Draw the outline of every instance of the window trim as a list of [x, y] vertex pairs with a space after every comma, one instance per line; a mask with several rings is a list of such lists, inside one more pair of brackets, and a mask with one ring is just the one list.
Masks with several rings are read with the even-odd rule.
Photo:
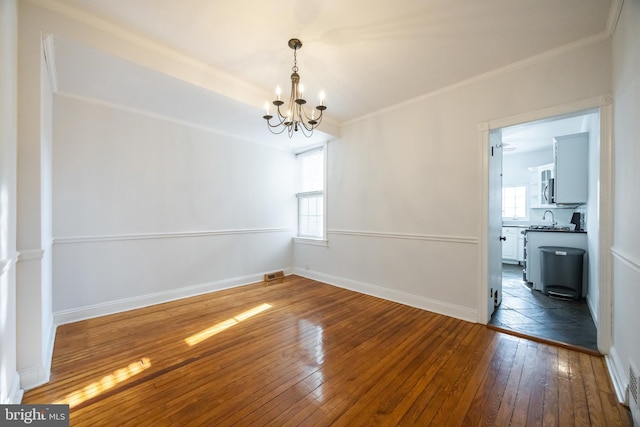
[[[294, 152], [297, 161], [298, 156], [306, 154], [310, 154], [317, 151], [323, 151], [323, 163], [322, 167], [323, 173], [323, 190], [319, 191], [295, 192], [296, 202], [296, 222], [296, 235], [293, 242], [300, 243], [327, 246], [327, 186], [328, 144], [324, 142], [298, 151]], [[323, 199], [322, 220], [322, 236], [318, 237], [300, 235], [300, 197], [314, 196], [315, 195], [322, 195]], [[298, 166], [295, 171], [297, 175], [301, 173]], [[300, 181], [301, 177], [297, 176], [298, 184]]]

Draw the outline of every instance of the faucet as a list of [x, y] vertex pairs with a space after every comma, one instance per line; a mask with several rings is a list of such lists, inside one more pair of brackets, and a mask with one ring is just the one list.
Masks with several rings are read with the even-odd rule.
[[545, 210], [545, 211], [543, 214], [542, 220], [546, 220], [546, 215], [547, 213], [551, 214], [552, 226], [552, 227], [556, 228], [554, 227], [558, 224], [557, 223], [555, 220], [555, 218], [553, 212], [549, 210]]

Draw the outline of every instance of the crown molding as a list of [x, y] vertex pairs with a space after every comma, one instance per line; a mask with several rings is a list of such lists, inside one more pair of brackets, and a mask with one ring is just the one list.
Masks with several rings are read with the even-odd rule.
[[615, 33], [619, 20], [624, 1], [625, 0], [613, 0], [610, 11], [608, 21], [607, 20], [606, 33], [611, 37]]

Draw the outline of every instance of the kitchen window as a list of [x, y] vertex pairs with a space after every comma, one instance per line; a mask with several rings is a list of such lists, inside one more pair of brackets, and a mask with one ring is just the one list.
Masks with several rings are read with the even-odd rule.
[[526, 211], [526, 186], [506, 186], [502, 188], [502, 217], [505, 219], [510, 219], [515, 220], [527, 218]]
[[312, 239], [325, 239], [325, 233], [325, 147], [322, 146], [297, 154], [298, 172], [298, 191], [296, 195], [298, 202], [298, 237]]

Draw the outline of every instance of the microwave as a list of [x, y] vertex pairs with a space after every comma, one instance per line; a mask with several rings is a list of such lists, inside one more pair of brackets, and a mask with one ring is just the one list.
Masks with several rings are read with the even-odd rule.
[[554, 182], [553, 169], [547, 169], [540, 171], [540, 196], [540, 205], [550, 205], [555, 202], [554, 191], [555, 184]]

